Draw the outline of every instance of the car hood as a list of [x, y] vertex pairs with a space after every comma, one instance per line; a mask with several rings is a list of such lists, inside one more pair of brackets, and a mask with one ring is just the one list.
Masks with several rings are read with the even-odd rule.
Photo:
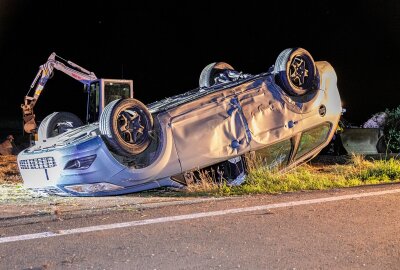
[[85, 141], [90, 138], [100, 135], [98, 122], [72, 129], [66, 132], [54, 137], [48, 138], [45, 140], [37, 141], [34, 146], [27, 149], [29, 151], [38, 151], [53, 148], [62, 148], [74, 144]]

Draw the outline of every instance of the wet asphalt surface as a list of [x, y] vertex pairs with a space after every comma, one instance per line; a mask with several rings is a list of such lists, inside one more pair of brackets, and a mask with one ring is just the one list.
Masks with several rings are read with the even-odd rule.
[[[305, 205], [284, 207], [275, 209], [241, 213], [113, 229], [6, 243], [0, 243], [0, 269], [400, 269], [400, 193]], [[134, 208], [108, 211], [98, 215], [80, 215], [64, 219], [61, 212], [53, 221], [44, 220], [29, 224], [0, 226], [1, 237], [5, 237], [43, 232], [52, 232], [83, 227], [173, 216], [179, 215], [285, 202], [395, 189], [400, 189], [400, 184], [326, 191], [303, 192], [277, 195], [257, 195], [186, 205], [169, 205], [148, 209]]]

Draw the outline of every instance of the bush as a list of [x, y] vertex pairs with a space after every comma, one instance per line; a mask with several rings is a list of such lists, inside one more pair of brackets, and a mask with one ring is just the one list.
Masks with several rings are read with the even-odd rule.
[[400, 106], [396, 107], [398, 108], [392, 109], [386, 109], [387, 118], [385, 124], [384, 128], [384, 132], [385, 140], [389, 150], [396, 153], [400, 152]]

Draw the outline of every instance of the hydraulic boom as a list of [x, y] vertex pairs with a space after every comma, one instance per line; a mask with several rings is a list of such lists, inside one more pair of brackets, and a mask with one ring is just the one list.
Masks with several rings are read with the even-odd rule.
[[[46, 63], [40, 66], [37, 74], [33, 81], [27, 94], [24, 99], [24, 104], [21, 105], [23, 113], [24, 128], [25, 132], [29, 133], [33, 133], [36, 129], [37, 125], [35, 121], [35, 115], [33, 109], [39, 98], [49, 78], [51, 78], [53, 74], [53, 69], [59, 70], [86, 85], [90, 85], [90, 82], [97, 79], [96, 75], [92, 72], [89, 71], [70, 61], [64, 59], [58, 56], [53, 52], [49, 57]], [[32, 89], [34, 89], [33, 96], [30, 96]]]

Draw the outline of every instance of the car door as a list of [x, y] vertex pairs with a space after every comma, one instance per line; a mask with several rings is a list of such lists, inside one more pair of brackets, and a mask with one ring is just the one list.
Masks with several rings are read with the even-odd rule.
[[229, 96], [217, 99], [210, 99], [210, 97], [205, 97], [190, 104], [186, 107], [191, 108], [171, 118], [171, 126], [175, 144], [181, 165], [183, 171], [208, 166], [241, 154], [249, 150], [249, 139], [247, 136], [242, 114], [235, 95], [229, 95]]

